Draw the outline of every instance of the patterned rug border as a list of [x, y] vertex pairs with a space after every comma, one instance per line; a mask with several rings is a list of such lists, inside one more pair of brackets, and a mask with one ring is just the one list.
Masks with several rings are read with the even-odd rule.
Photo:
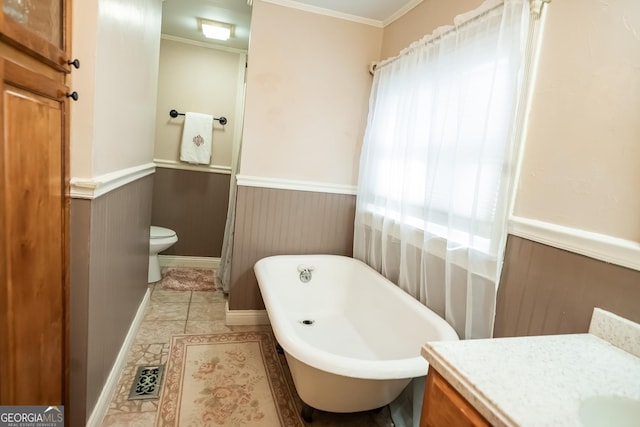
[[304, 425], [295, 404], [294, 396], [287, 381], [283, 366], [280, 362], [275, 347], [276, 343], [272, 333], [268, 331], [246, 331], [242, 332], [229, 332], [210, 334], [177, 335], [172, 337], [165, 373], [165, 379], [161, 390], [155, 426], [176, 426], [180, 416], [180, 404], [182, 397], [182, 383], [186, 360], [187, 347], [191, 345], [225, 344], [230, 343], [258, 342], [269, 385], [281, 425], [295, 427]]

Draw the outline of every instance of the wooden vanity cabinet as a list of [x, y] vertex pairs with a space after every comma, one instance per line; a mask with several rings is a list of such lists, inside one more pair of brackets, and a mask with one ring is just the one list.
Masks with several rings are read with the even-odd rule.
[[435, 370], [430, 367], [426, 383], [420, 422], [420, 427], [467, 427], [490, 426], [491, 424]]

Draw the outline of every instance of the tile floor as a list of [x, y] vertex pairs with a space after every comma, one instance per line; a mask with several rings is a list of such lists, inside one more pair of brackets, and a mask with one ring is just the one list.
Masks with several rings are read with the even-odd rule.
[[[116, 391], [102, 425], [111, 427], [115, 426], [140, 427], [153, 426], [158, 405], [158, 399], [132, 400], [128, 399], [131, 386], [138, 366], [143, 365], [164, 364], [167, 359], [172, 335], [181, 334], [215, 333], [232, 331], [255, 330], [257, 326], [225, 326], [225, 297], [221, 291], [185, 291], [163, 290], [158, 283], [149, 285], [151, 293], [145, 316], [128, 356], [126, 364], [120, 377]], [[334, 426], [393, 426], [388, 409], [384, 407], [383, 411], [354, 414], [332, 414], [316, 411], [313, 422], [308, 424], [315, 427]], [[299, 397], [295, 396], [300, 408]], [[283, 356], [282, 363], [287, 364]]]

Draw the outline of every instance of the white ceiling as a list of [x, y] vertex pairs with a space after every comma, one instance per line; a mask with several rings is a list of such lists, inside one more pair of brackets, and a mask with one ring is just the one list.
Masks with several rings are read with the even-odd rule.
[[408, 0], [295, 0], [288, 3], [297, 3], [332, 11], [366, 20], [375, 21], [381, 25], [391, 18], [398, 12], [403, 10], [407, 7], [414, 6], [423, 0]]
[[[162, 34], [238, 49], [246, 50], [248, 46], [250, 21], [251, 17], [251, 7], [247, 5], [246, 0], [164, 0], [162, 14]], [[199, 31], [197, 18], [201, 18], [234, 24], [234, 35], [227, 41], [215, 41], [208, 39]]]
[[[247, 0], [163, 0], [162, 34], [232, 48], [246, 50], [248, 46], [251, 11], [251, 7], [247, 4]], [[382, 26], [423, 0], [269, 0], [265, 1], [282, 5], [345, 18], [376, 25]], [[199, 32], [197, 18], [201, 18], [229, 23], [235, 26], [233, 37], [227, 41], [214, 41], [207, 39]]]

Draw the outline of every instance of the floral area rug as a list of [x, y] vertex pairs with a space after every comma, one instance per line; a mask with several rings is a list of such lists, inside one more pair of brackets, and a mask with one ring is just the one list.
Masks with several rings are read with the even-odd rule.
[[296, 408], [293, 395], [275, 349], [275, 342], [270, 331], [237, 332], [203, 335], [182, 335], [173, 337], [156, 419], [156, 426], [283, 426], [300, 427], [304, 426]]
[[215, 273], [215, 269], [193, 268], [184, 268], [171, 267], [162, 269], [162, 279], [160, 283], [160, 288], [164, 290], [193, 291], [215, 291], [215, 283], [214, 279]]

